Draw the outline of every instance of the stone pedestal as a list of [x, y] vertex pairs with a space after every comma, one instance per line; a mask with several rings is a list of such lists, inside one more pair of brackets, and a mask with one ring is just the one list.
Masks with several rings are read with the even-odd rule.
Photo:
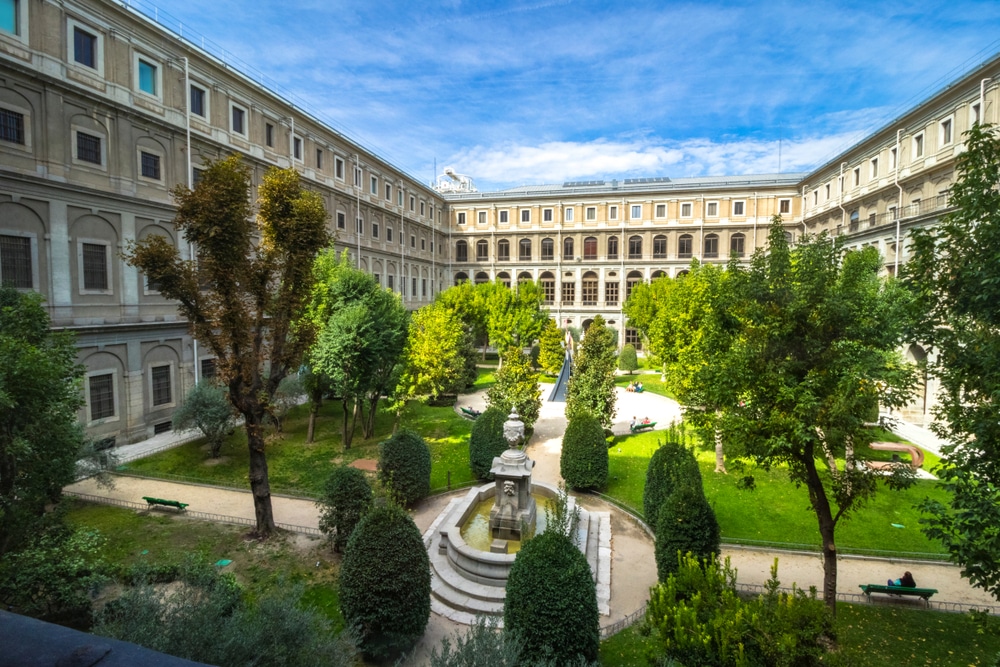
[[504, 540], [511, 539], [520, 540], [523, 532], [531, 535], [534, 531], [536, 516], [536, 503], [530, 492], [531, 486], [531, 470], [534, 464], [520, 449], [509, 449], [500, 456], [495, 458], [490, 472], [495, 476], [495, 501], [490, 513], [490, 526], [493, 537]]

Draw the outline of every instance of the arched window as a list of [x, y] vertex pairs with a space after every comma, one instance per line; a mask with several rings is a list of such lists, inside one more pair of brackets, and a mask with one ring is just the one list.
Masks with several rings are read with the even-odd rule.
[[733, 233], [730, 238], [730, 257], [745, 257], [745, 236], [741, 233]]
[[717, 234], [712, 233], [705, 236], [704, 241], [704, 258], [717, 258], [719, 255], [719, 238]]
[[532, 249], [532, 243], [530, 239], [524, 238], [519, 241], [519, 261], [531, 261]]
[[475, 276], [475, 284], [483, 284], [489, 282], [489, 276], [484, 272], [478, 272]]
[[678, 258], [691, 258], [693, 253], [693, 237], [689, 234], [682, 234], [678, 240]]
[[571, 237], [567, 237], [563, 239], [564, 248], [563, 249], [563, 260], [572, 260], [574, 257], [574, 239]]
[[676, 277], [679, 278], [685, 276], [689, 274], [689, 270], [685, 269], [678, 272]]
[[[467, 274], [463, 272], [459, 272], [455, 274], [455, 285], [459, 285], [470, 280]], [[405, 285], [405, 279], [400, 283]]]
[[668, 276], [665, 271], [661, 270], [657, 270], [652, 273], [651, 277], [651, 281], [666, 277]]
[[598, 251], [598, 242], [596, 237], [588, 237], [584, 239], [584, 245], [583, 254], [585, 260], [596, 260]]
[[542, 273], [539, 280], [543, 297], [543, 303], [547, 305], [553, 304], [555, 299], [555, 280], [554, 275], [550, 272], [547, 271]]
[[505, 262], [506, 261], [510, 261], [510, 242], [506, 239], [500, 239], [497, 244], [497, 261]]
[[541, 261], [552, 261], [554, 258], [554, 241], [550, 238], [543, 238], [540, 246], [541, 258], [540, 256]]
[[506, 272], [501, 272], [497, 274], [496, 281], [504, 285], [509, 288], [511, 287], [511, 279], [510, 275]]
[[850, 229], [851, 232], [857, 231], [859, 227], [859, 211], [856, 209], [851, 212], [849, 217]]
[[533, 278], [531, 274], [527, 272], [521, 272], [518, 276], [517, 280], [519, 284], [526, 282], [532, 282]]
[[599, 289], [598, 274], [592, 271], [588, 271], [582, 275], [582, 305], [587, 306], [593, 306], [598, 304]]
[[626, 301], [630, 296], [632, 291], [635, 286], [643, 282], [643, 278], [641, 272], [637, 271], [631, 271], [626, 278]]
[[456, 244], [456, 262], [468, 262], [468, 243], [464, 240], [459, 240]]
[[628, 241], [628, 255], [629, 259], [642, 259], [642, 237], [637, 235], [630, 237]]
[[653, 255], [654, 259], [663, 259], [667, 258], [667, 237], [664, 235], [656, 235], [653, 240]]
[[593, 323], [594, 319], [587, 319], [582, 322], [582, 331], [585, 333]]
[[787, 231], [783, 232], [786, 243], [790, 245], [794, 243], [794, 237], [792, 233]]
[[612, 260], [618, 259], [619, 249], [619, 241], [616, 236], [608, 237], [607, 244], [607, 259]]
[[485, 240], [479, 240], [476, 245], [476, 259], [481, 262], [488, 261], [488, 242]]

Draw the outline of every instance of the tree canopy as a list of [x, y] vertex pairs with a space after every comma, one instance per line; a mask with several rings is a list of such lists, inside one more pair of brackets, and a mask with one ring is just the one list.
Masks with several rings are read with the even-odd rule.
[[496, 408], [508, 415], [512, 409], [516, 409], [526, 428], [532, 429], [539, 416], [541, 405], [541, 391], [538, 380], [540, 375], [531, 368], [530, 360], [519, 347], [512, 347], [504, 353], [505, 362], [495, 373], [496, 382], [486, 390], [487, 406]]
[[278, 386], [289, 372], [297, 370], [316, 333], [314, 327], [302, 318], [313, 281], [312, 265], [317, 252], [327, 244], [326, 213], [320, 195], [302, 188], [297, 170], [269, 168], [259, 185], [256, 217], [250, 199], [251, 171], [236, 155], [217, 161], [208, 161], [194, 190], [179, 186], [171, 191], [178, 205], [174, 225], [197, 251], [197, 261], [182, 258], [179, 249], [162, 236], [154, 235], [128, 248], [125, 260], [142, 270], [165, 298], [178, 302], [178, 310], [188, 321], [193, 335], [217, 357], [217, 374], [228, 390], [229, 399], [244, 418], [250, 455], [249, 478], [256, 514], [256, 532], [264, 538], [274, 531], [263, 424]]
[[610, 428], [614, 420], [616, 398], [614, 381], [617, 362], [617, 355], [613, 331], [606, 326], [602, 315], [597, 315], [585, 334], [574, 360], [573, 370], [567, 388], [566, 416], [571, 421], [580, 413], [589, 412], [598, 418], [604, 428]]

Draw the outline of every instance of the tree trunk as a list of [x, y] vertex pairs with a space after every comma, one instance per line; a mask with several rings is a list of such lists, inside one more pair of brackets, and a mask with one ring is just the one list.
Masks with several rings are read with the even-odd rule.
[[725, 466], [722, 434], [720, 429], [716, 428], [714, 433], [715, 437], [715, 451], [716, 463], [715, 472], [718, 473], [728, 474]]
[[307, 430], [306, 443], [309, 444], [314, 442], [315, 430], [316, 423], [322, 403], [322, 390], [316, 390], [312, 392], [311, 399], [310, 411]]
[[345, 451], [350, 449], [353, 433], [353, 424], [351, 418], [351, 411], [349, 408], [349, 399], [345, 397], [341, 399], [342, 401], [342, 413], [343, 417], [342, 430], [342, 438]]
[[801, 461], [806, 471], [806, 485], [809, 493], [811, 504], [817, 516], [822, 544], [822, 550], [824, 562], [824, 577], [823, 592], [825, 601], [832, 614], [836, 617], [837, 569], [837, 552], [835, 542], [835, 522], [822, 480], [815, 466], [815, 460], [812, 456], [812, 447], [807, 447], [805, 455]]
[[247, 411], [243, 412], [245, 420], [249, 451], [249, 478], [254, 504], [256, 523], [256, 528], [255, 532], [258, 537], [264, 539], [269, 538], [276, 528], [273, 515], [264, 438], [262, 426], [263, 410], [258, 413]]
[[369, 410], [365, 427], [365, 437], [370, 438], [374, 437], [377, 409], [378, 404], [380, 397], [379, 393], [375, 393], [373, 396], [369, 397]]

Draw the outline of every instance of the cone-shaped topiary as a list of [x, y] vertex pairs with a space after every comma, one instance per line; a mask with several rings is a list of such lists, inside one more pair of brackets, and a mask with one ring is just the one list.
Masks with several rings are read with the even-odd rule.
[[687, 480], [701, 491], [702, 481], [699, 467], [693, 454], [685, 445], [672, 441], [668, 441], [657, 449], [650, 459], [647, 469], [646, 481], [643, 493], [643, 513], [648, 526], [655, 531], [657, 529], [658, 513], [663, 504], [679, 483]]
[[705, 497], [700, 487], [683, 481], [675, 488], [659, 511], [655, 545], [655, 556], [659, 581], [666, 582], [669, 575], [678, 571], [679, 565], [678, 553], [683, 554], [691, 553], [699, 561], [710, 558], [719, 553], [720, 531], [714, 512]]
[[563, 437], [560, 461], [560, 472], [568, 487], [575, 489], [602, 489], [607, 482], [609, 460], [607, 443], [605, 439], [604, 431], [598, 418], [589, 413], [580, 413], [569, 422]]
[[576, 663], [581, 656], [588, 661], [596, 660], [599, 647], [599, 614], [596, 597], [596, 587], [586, 558], [567, 536], [553, 531], [548, 531], [527, 542], [518, 553], [507, 582], [504, 621], [505, 632], [514, 632], [526, 642], [522, 656], [530, 664], [543, 659], [558, 665]]
[[361, 470], [347, 466], [337, 466], [326, 480], [322, 494], [317, 504], [320, 508], [319, 529], [332, 540], [335, 551], [342, 551], [355, 527], [372, 503], [373, 492], [366, 476]]
[[480, 479], [489, 479], [493, 460], [496, 456], [500, 456], [509, 446], [503, 435], [503, 425], [508, 415], [501, 409], [497, 407], [490, 407], [477, 417], [472, 427], [470, 439], [470, 466], [474, 475]]
[[413, 431], [401, 429], [379, 445], [380, 453], [378, 467], [378, 478], [381, 483], [390, 489], [396, 499], [408, 508], [428, 495], [430, 488], [431, 460], [429, 448], [423, 438]]
[[367, 659], [374, 661], [389, 660], [410, 649], [423, 635], [430, 615], [430, 572], [428, 555], [418, 529], [406, 511], [395, 505], [387, 504], [373, 507], [355, 528], [347, 545], [341, 569], [339, 587], [340, 607], [347, 626], [355, 632], [359, 647]]

